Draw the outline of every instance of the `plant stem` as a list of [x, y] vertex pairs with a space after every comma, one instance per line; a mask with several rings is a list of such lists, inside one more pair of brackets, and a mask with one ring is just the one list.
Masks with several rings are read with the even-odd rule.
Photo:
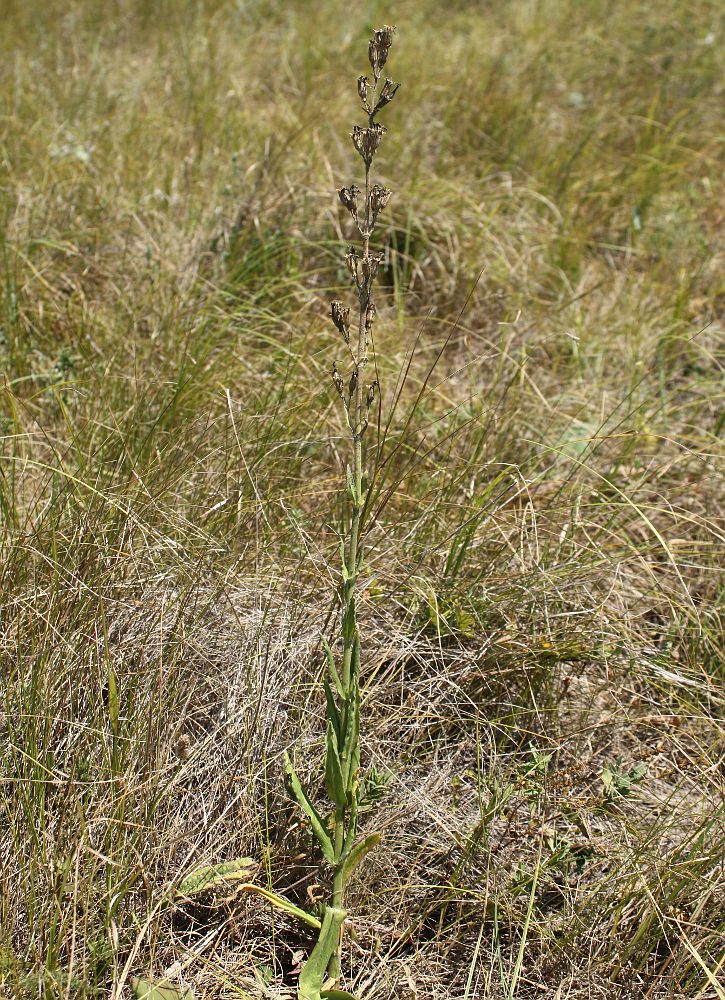
[[[386, 26], [375, 31], [368, 50], [373, 74], [372, 88], [368, 77], [358, 78], [358, 93], [368, 117], [368, 127], [353, 126], [352, 140], [365, 165], [364, 213], [359, 213], [358, 202], [360, 192], [355, 185], [338, 190], [341, 201], [356, 221], [362, 241], [362, 257], [352, 247], [344, 258], [356, 285], [358, 301], [357, 349], [350, 337], [350, 310], [340, 302], [332, 302], [332, 318], [352, 357], [353, 364], [347, 389], [335, 362], [333, 366], [333, 383], [344, 404], [351, 439], [351, 464], [347, 470], [347, 486], [351, 501], [349, 530], [342, 542], [342, 663], [338, 672], [332, 651], [327, 645], [329, 678], [325, 683], [327, 716], [325, 779], [328, 794], [335, 804], [331, 834], [305, 792], [289, 761], [287, 765], [294, 794], [310, 819], [326, 858], [333, 866], [332, 892], [318, 940], [300, 979], [299, 1000], [319, 1000], [323, 971], [336, 982], [340, 976], [341, 936], [345, 918], [344, 897], [347, 878], [359, 861], [381, 838], [373, 833], [356, 844], [359, 792], [360, 734], [360, 639], [357, 615], [357, 580], [362, 562], [362, 516], [368, 487], [364, 473], [364, 438], [378, 382], [366, 385], [364, 378], [375, 311], [371, 291], [382, 255], [370, 252], [370, 239], [378, 214], [389, 200], [391, 192], [379, 185], [371, 186], [371, 164], [385, 129], [376, 123], [381, 69], [386, 61], [395, 28]], [[383, 108], [394, 96], [397, 85], [387, 78], [380, 92], [379, 105]]]

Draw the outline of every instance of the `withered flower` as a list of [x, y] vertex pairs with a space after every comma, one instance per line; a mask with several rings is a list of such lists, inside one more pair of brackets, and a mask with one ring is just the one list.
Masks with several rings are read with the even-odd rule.
[[348, 187], [343, 187], [337, 190], [338, 195], [341, 203], [350, 213], [353, 218], [357, 221], [358, 214], [357, 201], [360, 194], [360, 190], [355, 184]]
[[370, 301], [367, 306], [364, 320], [366, 333], [369, 334], [371, 330], [377, 311], [375, 304]]
[[354, 126], [351, 136], [355, 147], [361, 156], [368, 169], [380, 144], [383, 136], [386, 131], [385, 127], [377, 123], [368, 127]]
[[366, 405], [369, 410], [374, 401], [376, 393], [379, 387], [378, 381], [376, 378], [371, 384], [367, 385], [366, 390]]
[[378, 78], [383, 67], [387, 59], [389, 49], [392, 43], [393, 35], [395, 28], [387, 25], [380, 29], [376, 29], [372, 38], [369, 44], [369, 60], [376, 79]]
[[370, 83], [367, 76], [359, 76], [357, 83], [358, 93], [365, 109], [369, 111], [368, 98]]
[[383, 257], [382, 253], [370, 254], [366, 257], [362, 258], [362, 270], [365, 289], [369, 290], [375, 279], [376, 274]]
[[374, 113], [376, 113], [391, 102], [400, 86], [398, 83], [394, 83], [391, 79], [386, 78], [375, 105]]
[[336, 300], [331, 303], [331, 316], [333, 322], [347, 344], [349, 341], [349, 325], [350, 311], [349, 307], [344, 306], [342, 302]]
[[374, 184], [369, 194], [370, 208], [370, 212], [373, 225], [374, 225], [380, 212], [385, 208], [390, 200], [392, 192], [388, 189], [378, 184]]
[[347, 267], [358, 288], [361, 288], [360, 264], [361, 260], [354, 247], [349, 247], [344, 259]]
[[333, 362], [332, 371], [332, 377], [335, 388], [342, 399], [344, 395], [344, 381], [338, 370], [336, 362]]

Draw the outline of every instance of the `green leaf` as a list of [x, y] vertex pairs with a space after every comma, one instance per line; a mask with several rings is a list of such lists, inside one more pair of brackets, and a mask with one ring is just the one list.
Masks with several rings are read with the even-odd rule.
[[231, 880], [247, 879], [257, 866], [253, 859], [246, 857], [215, 865], [203, 867], [196, 869], [184, 877], [176, 889], [176, 895], [188, 897]]
[[321, 641], [325, 650], [328, 670], [331, 678], [339, 696], [344, 699], [346, 696], [345, 690], [335, 665], [334, 655], [330, 646], [326, 638], [322, 637]]
[[322, 991], [320, 995], [323, 1000], [358, 1000], [353, 994], [343, 990], [332, 989]]
[[266, 888], [244, 880], [257, 865], [249, 858], [244, 858], [216, 866], [210, 866], [194, 871], [182, 881], [176, 891], [176, 896], [187, 898], [208, 888], [230, 881], [236, 882], [235, 888], [239, 891], [249, 891], [259, 894], [275, 907], [296, 917], [319, 931], [321, 924], [319, 919], [298, 907], [285, 898]]
[[381, 842], [381, 834], [376, 832], [365, 837], [354, 846], [343, 862], [343, 882], [346, 883], [352, 873], [369, 852]]
[[331, 800], [337, 805], [343, 806], [347, 804], [348, 798], [340, 764], [338, 740], [332, 722], [328, 721], [326, 732], [326, 747], [325, 778], [326, 790]]
[[314, 916], [303, 910], [283, 897], [263, 887], [247, 883], [241, 886], [242, 889], [255, 892], [261, 895], [275, 907], [296, 917], [310, 926], [318, 930], [321, 926], [320, 921]]
[[[298, 1000], [321, 1000], [322, 996], [321, 989], [323, 982], [326, 977], [329, 961], [338, 944], [343, 923], [346, 917], [346, 910], [339, 908], [326, 906], [321, 929], [317, 942], [300, 974], [298, 984]], [[327, 996], [334, 996], [334, 992], [326, 991]]]
[[166, 982], [154, 983], [141, 978], [134, 978], [131, 983], [132, 991], [137, 1000], [194, 1000], [194, 992], [190, 989], [182, 991], [178, 988]]
[[339, 711], [335, 702], [333, 693], [330, 685], [325, 677], [323, 684], [326, 700], [327, 716], [334, 729], [334, 734], [339, 746], [341, 740], [341, 720]]
[[335, 859], [332, 841], [321, 817], [303, 787], [293, 767], [288, 754], [285, 753], [285, 768], [292, 791], [297, 801], [309, 819], [314, 832], [321, 847], [325, 859], [332, 864]]
[[357, 834], [357, 827], [359, 808], [359, 783], [357, 777], [355, 777], [350, 788], [350, 804], [348, 812], [348, 824], [343, 847], [343, 856], [347, 855], [353, 848]]
[[351, 789], [354, 780], [360, 765], [360, 706], [359, 683], [355, 675], [352, 682], [353, 691], [349, 702], [347, 724], [342, 757], [343, 763], [343, 777], [346, 789]]
[[646, 762], [639, 762], [634, 768], [630, 770], [629, 775], [630, 778], [633, 783], [639, 783], [644, 777], [648, 770]]

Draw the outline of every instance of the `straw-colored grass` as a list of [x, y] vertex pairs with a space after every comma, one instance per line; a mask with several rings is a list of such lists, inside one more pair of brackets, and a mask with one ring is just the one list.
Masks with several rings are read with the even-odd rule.
[[0, 420], [0, 680], [0, 997], [124, 997], [134, 975], [193, 987], [198, 998], [290, 996], [316, 934], [251, 893], [214, 889], [185, 902], [173, 894], [189, 870], [251, 856], [257, 882], [310, 911], [322, 902], [329, 874], [283, 783], [283, 754], [294, 747], [300, 778], [318, 780], [324, 748], [321, 638], [340, 634], [336, 589], [348, 432], [328, 372], [339, 343], [327, 315], [346, 282], [339, 254], [350, 225], [334, 191], [358, 166], [346, 136], [358, 102], [350, 81], [372, 26], [395, 20], [394, 76], [405, 84], [388, 110], [383, 176], [397, 192], [378, 225], [385, 252], [375, 332], [382, 419], [368, 430], [377, 476], [358, 609], [365, 633], [362, 666], [363, 765], [391, 778], [360, 818], [361, 833], [382, 829], [385, 838], [347, 887], [352, 924], [341, 958], [346, 987], [367, 998], [718, 998], [725, 996], [724, 620], [723, 549], [722, 28], [719, 5], [708, 0], [455, 3], [403, 0], [395, 7], [208, 0], [5, 0], [0, 38]]

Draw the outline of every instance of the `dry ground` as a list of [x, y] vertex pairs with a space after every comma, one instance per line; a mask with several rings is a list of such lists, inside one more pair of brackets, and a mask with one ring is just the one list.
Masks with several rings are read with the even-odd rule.
[[336, 636], [337, 539], [344, 514], [345, 437], [328, 370], [339, 349], [325, 311], [345, 284], [340, 249], [351, 235], [333, 189], [359, 176], [348, 134], [370, 27], [390, 19], [400, 26], [389, 69], [402, 84], [378, 161], [395, 198], [382, 230], [386, 254], [377, 346], [383, 400], [369, 460], [378, 473], [363, 602], [364, 763], [390, 778], [363, 821], [386, 836], [352, 888], [345, 981], [366, 999], [725, 998], [725, 879], [723, 491], [722, 12], [715, 0], [535, 0], [347, 5], [269, 0], [3, 0], [0, 39], [0, 432], [0, 996], [126, 997], [132, 975], [167, 976], [205, 998], [290, 997], [309, 936], [249, 893], [212, 892], [188, 904], [173, 901], [174, 887], [190, 868], [250, 855], [260, 880], [308, 907], [321, 898], [327, 874], [281, 779], [285, 748], [314, 783], [322, 757], [321, 635]]

